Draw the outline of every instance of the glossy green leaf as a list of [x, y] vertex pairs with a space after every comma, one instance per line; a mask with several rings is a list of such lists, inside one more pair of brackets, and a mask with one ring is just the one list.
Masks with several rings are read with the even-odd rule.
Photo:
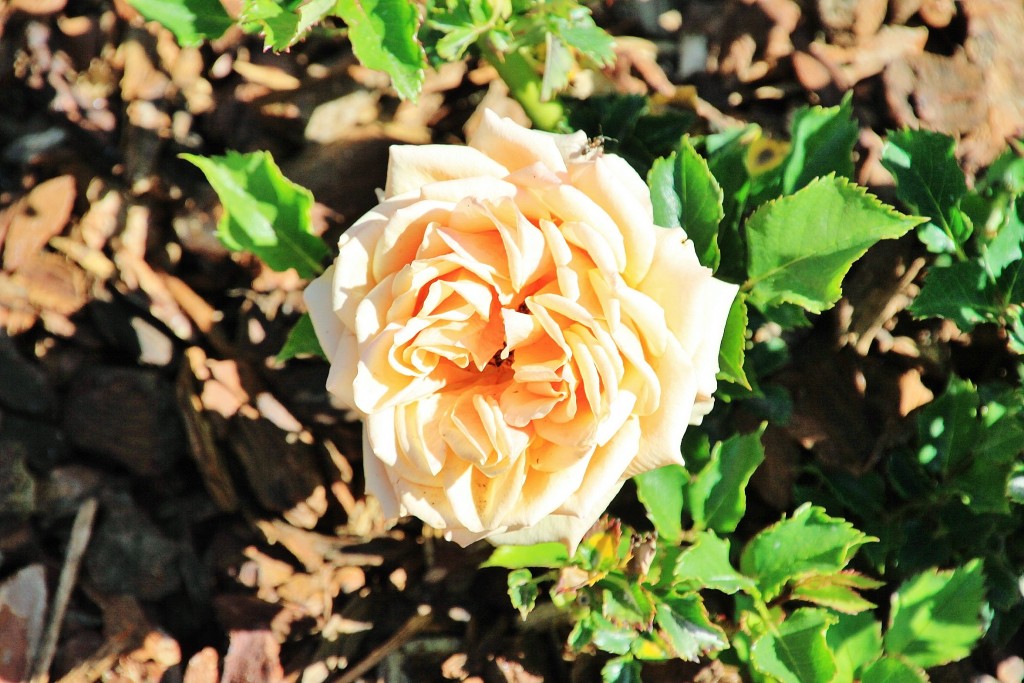
[[728, 646], [727, 638], [723, 630], [711, 622], [702, 601], [698, 595], [691, 594], [686, 596], [669, 598], [657, 605], [656, 624], [660, 632], [671, 645], [677, 658], [696, 662], [701, 656], [718, 651]]
[[678, 543], [682, 535], [682, 512], [685, 500], [685, 494], [690, 476], [684, 467], [677, 465], [669, 465], [634, 476], [638, 496], [659, 535], [660, 539], [673, 544]]
[[862, 672], [882, 655], [882, 635], [881, 624], [871, 612], [863, 612], [854, 615], [838, 614], [836, 623], [830, 626], [826, 633], [826, 641], [835, 658], [837, 669], [835, 683], [851, 683], [856, 679], [860, 679]]
[[285, 50], [302, 36], [299, 30], [299, 16], [297, 12], [273, 0], [245, 0], [238, 20], [248, 27], [257, 27], [264, 37], [265, 43], [265, 49], [279, 51]]
[[835, 660], [826, 642], [825, 633], [836, 618], [824, 610], [806, 608], [797, 610], [778, 626], [777, 633], [767, 633], [758, 638], [751, 649], [751, 661], [756, 669], [782, 683], [831, 683], [837, 671]]
[[539, 591], [529, 569], [517, 569], [510, 572], [507, 579], [508, 591], [512, 606], [518, 610], [524, 620], [535, 606]]
[[402, 99], [416, 99], [424, 82], [426, 61], [424, 52], [416, 38], [419, 22], [417, 5], [406, 0], [338, 0], [336, 9], [349, 28], [349, 36], [354, 52], [364, 66], [386, 72], [391, 78], [393, 86]]
[[718, 379], [737, 384], [749, 390], [753, 389], [744, 370], [744, 363], [748, 338], [748, 315], [745, 297], [740, 293], [734, 300], [730, 308], [719, 352], [719, 371], [717, 375]]
[[283, 362], [296, 357], [307, 356], [318, 357], [327, 360], [326, 355], [323, 351], [316, 334], [310, 317], [308, 313], [301, 316], [289, 333], [284, 345], [276, 357], [277, 362]]
[[630, 652], [633, 645], [636, 640], [636, 634], [634, 630], [628, 628], [624, 628], [595, 612], [590, 612], [587, 618], [593, 631], [591, 636], [593, 645], [606, 652], [618, 655], [624, 655]]
[[980, 436], [981, 425], [977, 419], [978, 399], [977, 389], [969, 382], [952, 375], [944, 393], [925, 406], [918, 415], [917, 423], [919, 447], [918, 456], [920, 462], [930, 471], [945, 475], [951, 468], [958, 469], [965, 462]]
[[1006, 267], [1024, 258], [1024, 220], [1021, 215], [1024, 210], [1024, 197], [1017, 197], [1014, 201], [1009, 203], [1004, 220], [1000, 222], [997, 231], [994, 236], [983, 245], [983, 259], [987, 268], [994, 276], [998, 277]]
[[889, 627], [884, 638], [886, 652], [899, 654], [920, 667], [928, 668], [959, 660], [967, 656], [984, 633], [980, 615], [985, 603], [985, 592], [983, 568], [981, 560], [974, 560], [952, 571], [927, 571], [903, 583], [893, 596]]
[[615, 623], [636, 631], [645, 631], [650, 629], [654, 616], [655, 606], [650, 595], [638, 582], [631, 581], [621, 574], [615, 574], [602, 579], [599, 584], [603, 589], [601, 595], [601, 610], [604, 617]]
[[1010, 514], [1009, 482], [1020, 454], [1024, 447], [1024, 421], [1019, 414], [1009, 415], [982, 429], [978, 443], [974, 448], [967, 467], [959, 469], [949, 481], [948, 486], [961, 495], [963, 502], [976, 514], [988, 513]]
[[1001, 303], [1006, 306], [1011, 305], [1018, 305], [1024, 303], [1024, 258], [1022, 260], [1009, 264], [1002, 273], [997, 282], [997, 287], [1000, 293], [1001, 299]]
[[641, 675], [642, 665], [629, 655], [625, 655], [611, 659], [601, 668], [601, 679], [602, 683], [642, 683]]
[[852, 100], [848, 93], [839, 106], [826, 108], [818, 106], [802, 108], [795, 113], [790, 130], [791, 144], [789, 153], [783, 163], [782, 172], [782, 194], [791, 194], [805, 186], [814, 179], [832, 174], [849, 178], [854, 172], [853, 149], [859, 135], [859, 126], [852, 116]]
[[565, 15], [558, 22], [554, 28], [562, 40], [585, 57], [591, 60], [600, 66], [609, 66], [615, 61], [614, 39], [603, 29], [596, 24], [589, 9], [585, 5], [580, 4], [571, 7]]
[[854, 261], [879, 240], [897, 238], [924, 219], [902, 215], [844, 178], [828, 176], [813, 181], [798, 192], [761, 206], [746, 222], [748, 254], [748, 280], [742, 288], [750, 291], [750, 300], [761, 307], [785, 302], [797, 304], [811, 312], [820, 312], [832, 306], [841, 296], [840, 282]]
[[241, 153], [229, 152], [224, 156], [205, 157], [187, 154], [181, 156], [200, 168], [218, 195], [224, 210], [218, 224], [218, 237], [231, 250], [252, 252], [274, 270], [281, 271], [293, 268], [304, 278], [314, 277], [323, 271], [322, 262], [331, 254], [323, 240], [312, 232], [310, 212], [314, 199], [309, 191], [285, 178], [268, 152]]
[[754, 581], [738, 572], [731, 564], [730, 555], [730, 544], [728, 540], [719, 538], [713, 531], [705, 531], [698, 534], [693, 544], [679, 556], [673, 574], [681, 584], [697, 590], [704, 588], [716, 590], [729, 594], [739, 591], [752, 591], [755, 586]]
[[856, 529], [848, 521], [828, 516], [822, 508], [804, 504], [797, 509], [790, 518], [784, 519], [756, 535], [745, 547], [741, 556], [740, 572], [755, 579], [766, 601], [777, 596], [787, 582], [814, 574], [829, 574], [843, 570], [861, 545], [877, 540]]
[[734, 531], [746, 508], [745, 490], [751, 476], [764, 459], [764, 450], [760, 440], [765, 428], [763, 424], [757, 431], [750, 434], [733, 436], [713, 447], [710, 462], [694, 477], [688, 492], [688, 505], [695, 529], [710, 529], [726, 533]]
[[928, 218], [950, 239], [955, 248], [961, 248], [971, 234], [971, 224], [960, 211], [957, 204], [966, 191], [965, 177], [955, 156], [955, 141], [945, 134], [922, 130], [903, 130], [890, 133], [882, 151], [882, 164], [893, 176], [897, 185], [897, 197], [912, 211]]
[[196, 46], [208, 39], [220, 38], [228, 28], [234, 25], [234, 20], [227, 13], [219, 0], [129, 0], [129, 4], [133, 6], [145, 19], [157, 22], [172, 32], [181, 46]]
[[882, 583], [854, 573], [840, 572], [835, 574], [814, 575], [798, 581], [793, 586], [790, 593], [793, 599], [808, 602], [846, 614], [858, 614], [875, 607], [876, 605], [862, 597], [858, 591], [866, 589], [880, 587]]
[[554, 568], [566, 566], [569, 561], [568, 553], [565, 545], [559, 542], [550, 542], [530, 545], [516, 546], [498, 546], [485, 562], [481, 564], [481, 568], [492, 567], [502, 567], [512, 569], [531, 567], [543, 567]]
[[718, 269], [720, 254], [717, 240], [719, 224], [724, 216], [723, 191], [710, 171], [707, 163], [694, 149], [688, 137], [684, 135], [676, 152], [669, 156], [655, 161], [648, 176], [656, 224], [668, 228], [681, 227], [692, 241], [701, 264], [714, 270]]
[[953, 320], [961, 330], [971, 331], [975, 325], [984, 322], [1000, 311], [992, 304], [993, 290], [987, 273], [978, 261], [970, 260], [945, 266], [932, 265], [927, 271], [925, 280], [920, 292], [909, 307], [910, 312], [917, 318], [944, 317]]
[[859, 683], [929, 683], [930, 679], [922, 669], [908, 662], [894, 656], [887, 656], [880, 659], [865, 671]]

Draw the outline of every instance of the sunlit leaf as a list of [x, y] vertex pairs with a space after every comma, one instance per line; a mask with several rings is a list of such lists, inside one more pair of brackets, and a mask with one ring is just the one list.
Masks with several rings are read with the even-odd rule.
[[811, 312], [820, 312], [832, 306], [841, 296], [840, 283], [854, 261], [879, 240], [899, 237], [924, 219], [898, 213], [844, 178], [829, 176], [813, 181], [797, 192], [761, 206], [747, 221], [748, 277], [743, 289], [750, 291], [750, 300], [761, 307], [785, 302], [797, 304]]
[[973, 560], [967, 564], [952, 571], [927, 571], [903, 583], [893, 596], [889, 627], [884, 638], [886, 652], [899, 654], [920, 667], [928, 668], [959, 660], [967, 656], [983, 634], [980, 613], [984, 606], [985, 592], [983, 568], [981, 560]]
[[228, 28], [234, 25], [234, 20], [227, 13], [219, 0], [128, 0], [130, 4], [146, 19], [157, 22], [172, 32], [181, 46], [197, 46], [205, 40], [220, 38]]
[[224, 156], [205, 157], [188, 154], [181, 156], [200, 168], [218, 195], [223, 207], [223, 213], [218, 223], [218, 237], [231, 250], [253, 252], [273, 270], [283, 271], [293, 267], [301, 277], [310, 278], [322, 272], [322, 263], [330, 252], [323, 240], [312, 232], [310, 212], [313, 202], [312, 193], [284, 177], [268, 152], [255, 152], [247, 154], [229, 152]]
[[824, 610], [806, 608], [797, 610], [778, 626], [777, 633], [767, 633], [758, 638], [751, 650], [751, 660], [757, 670], [776, 679], [781, 683], [831, 683], [837, 671], [835, 659], [826, 642], [825, 631], [837, 619]]

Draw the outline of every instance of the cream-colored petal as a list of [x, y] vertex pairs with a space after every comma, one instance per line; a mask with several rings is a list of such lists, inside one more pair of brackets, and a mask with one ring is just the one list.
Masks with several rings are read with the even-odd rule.
[[641, 431], [639, 418], [630, 417], [606, 445], [596, 449], [590, 459], [588, 469], [579, 489], [571, 495], [559, 509], [559, 513], [582, 517], [592, 516], [595, 520], [603, 510], [592, 511], [593, 501], [601, 500], [607, 491], [618, 488], [624, 480], [624, 474], [635, 456], [640, 445]]
[[306, 288], [303, 294], [307, 309], [310, 315], [316, 335], [325, 354], [330, 359], [334, 356], [345, 327], [335, 310], [332, 297], [332, 285], [336, 266], [332, 265], [326, 269], [324, 273], [312, 281]]
[[388, 198], [415, 190], [434, 182], [485, 176], [500, 178], [508, 174], [508, 169], [493, 159], [471, 147], [448, 145], [429, 144], [425, 145], [395, 145], [391, 147], [384, 196]]
[[580, 542], [615, 497], [623, 485], [624, 480], [614, 486], [595, 495], [590, 506], [581, 515], [556, 513], [549, 514], [534, 525], [520, 529], [491, 535], [487, 540], [496, 545], [528, 545], [546, 542], [562, 542], [570, 554], [574, 554]]
[[703, 398], [692, 418], [698, 422], [709, 407], [708, 399], [716, 389], [717, 383], [715, 377], [718, 371], [718, 355], [729, 309], [739, 287], [713, 278], [710, 270], [699, 265], [691, 242], [681, 242], [677, 231], [665, 230], [659, 233], [659, 242], [655, 259], [648, 274], [637, 288], [662, 305], [665, 310], [667, 324], [692, 362], [696, 372], [696, 390]]
[[512, 198], [516, 196], [517, 189], [514, 184], [496, 177], [476, 177], [436, 182], [423, 186], [420, 190], [421, 199], [455, 203], [468, 198], [487, 198], [495, 201], [504, 197]]
[[412, 202], [415, 198], [399, 198], [382, 203], [362, 217], [340, 236], [332, 286], [334, 307], [342, 321], [350, 328], [354, 328], [355, 311], [359, 303], [376, 284], [378, 280], [373, 274], [373, 260], [376, 247], [395, 212]]
[[623, 275], [629, 283], [634, 284], [644, 277], [654, 255], [655, 247], [653, 211], [648, 187], [632, 167], [621, 157], [609, 154], [600, 156], [591, 161], [570, 165], [570, 175], [573, 185], [581, 190], [603, 209], [618, 226], [622, 234], [626, 253], [626, 265]]
[[387, 463], [376, 455], [369, 441], [367, 430], [364, 428], [363, 441], [363, 465], [366, 491], [378, 499], [385, 519], [392, 520], [407, 514], [406, 510], [401, 504], [389, 477], [389, 471]]
[[328, 357], [330, 365], [326, 386], [327, 390], [336, 397], [348, 409], [357, 410], [354, 397], [354, 385], [358, 360], [358, 346], [354, 335], [350, 330], [344, 329], [333, 353]]
[[638, 450], [625, 475], [629, 477], [668, 464], [682, 464], [681, 444], [687, 425], [683, 417], [690, 416], [696, 392], [696, 373], [689, 359], [677, 342], [671, 341], [662, 356], [652, 360], [652, 365], [661, 383], [660, 404], [654, 413], [639, 418], [641, 437]]
[[479, 150], [512, 172], [539, 162], [556, 172], [564, 172], [566, 167], [559, 145], [561, 141], [551, 134], [523, 128], [510, 119], [500, 117], [490, 110], [486, 110], [480, 124], [468, 141], [470, 146]]

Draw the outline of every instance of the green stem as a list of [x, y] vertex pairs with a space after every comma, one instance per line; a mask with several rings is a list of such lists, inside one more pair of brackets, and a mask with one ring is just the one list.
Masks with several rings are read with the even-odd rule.
[[564, 106], [557, 100], [543, 101], [541, 97], [541, 79], [525, 55], [519, 49], [500, 55], [480, 40], [478, 46], [483, 56], [497, 71], [509, 88], [511, 94], [523, 107], [536, 128], [548, 131], [557, 131], [564, 128], [565, 120]]

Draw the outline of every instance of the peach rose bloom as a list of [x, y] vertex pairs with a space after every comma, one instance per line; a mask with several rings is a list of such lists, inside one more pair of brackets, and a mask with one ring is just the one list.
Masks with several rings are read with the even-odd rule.
[[712, 407], [722, 332], [737, 286], [717, 280], [700, 264], [683, 230], [655, 226], [647, 185], [622, 158], [588, 148], [585, 134], [556, 135], [525, 129], [488, 111], [467, 145], [392, 146], [383, 201], [341, 236], [336, 262], [306, 289], [306, 299], [319, 340], [331, 363], [327, 387], [340, 403], [363, 418], [365, 482], [389, 518], [412, 514], [462, 545], [487, 537], [495, 543], [563, 542], [573, 550], [630, 476], [681, 461], [680, 444], [688, 424], [697, 424]]

